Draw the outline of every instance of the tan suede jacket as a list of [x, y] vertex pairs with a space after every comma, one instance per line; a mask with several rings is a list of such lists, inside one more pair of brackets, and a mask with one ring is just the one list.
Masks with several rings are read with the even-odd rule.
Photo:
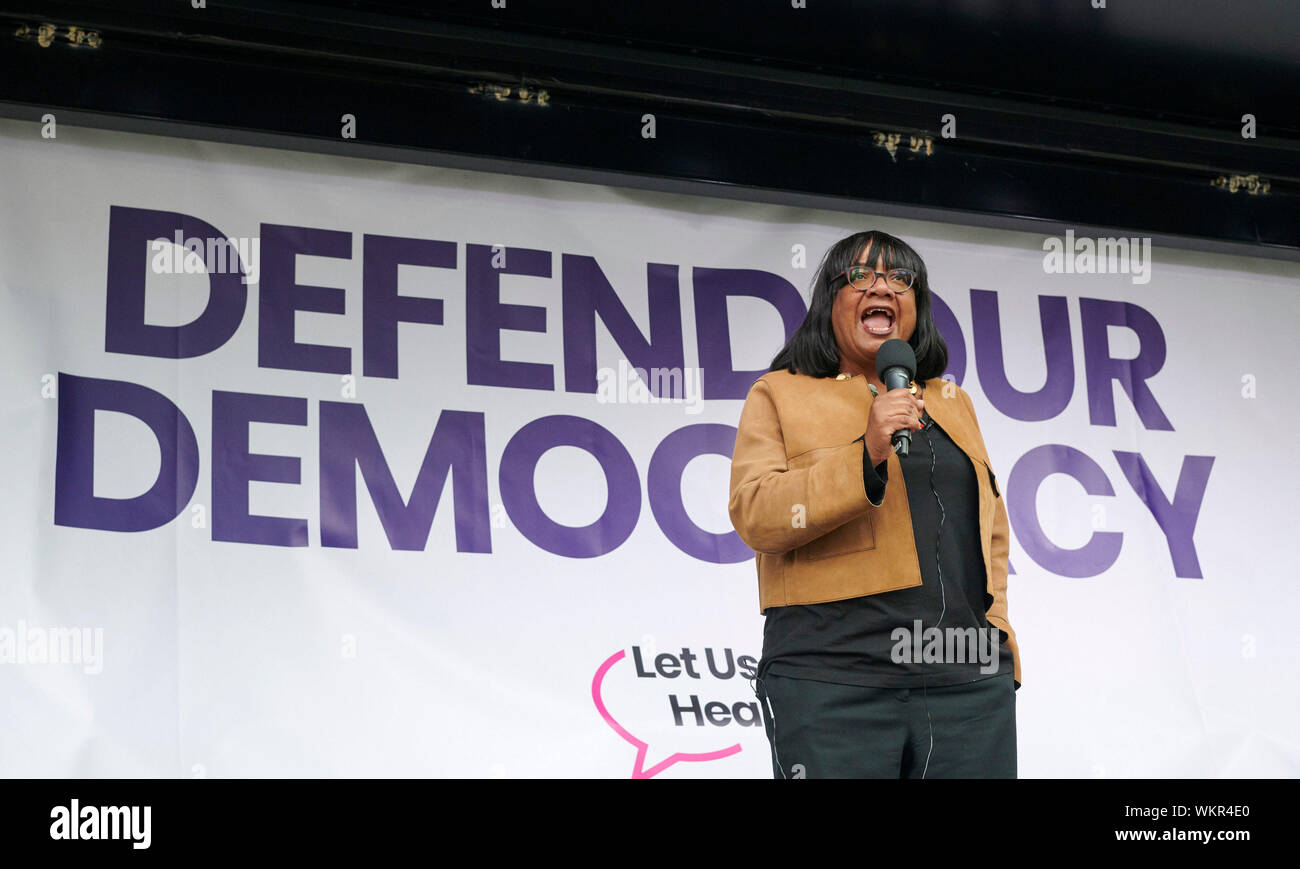
[[[752, 385], [741, 413], [730, 475], [729, 514], [738, 535], [756, 554], [760, 613], [773, 606], [820, 603], [916, 586], [922, 583], [904, 477], [897, 454], [888, 455], [886, 492], [878, 506], [868, 500], [863, 481], [864, 442], [858, 439], [865, 431], [873, 395], [864, 377], [818, 378], [781, 370], [766, 373]], [[1015, 683], [1021, 684], [1021, 664], [1015, 633], [1009, 622], [1006, 596], [1009, 552], [1009, 522], [969, 395], [954, 383], [934, 377], [919, 386], [926, 412], [972, 460], [979, 486], [980, 538], [987, 572], [988, 622], [1008, 635], [1005, 641], [1013, 653]]]

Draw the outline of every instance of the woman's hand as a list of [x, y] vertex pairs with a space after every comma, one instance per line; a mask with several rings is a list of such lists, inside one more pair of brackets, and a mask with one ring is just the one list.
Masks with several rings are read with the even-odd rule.
[[903, 429], [918, 430], [924, 428], [919, 419], [924, 407], [924, 401], [906, 389], [892, 389], [879, 394], [871, 404], [864, 442], [873, 467], [885, 461], [893, 450], [891, 441], [893, 433]]

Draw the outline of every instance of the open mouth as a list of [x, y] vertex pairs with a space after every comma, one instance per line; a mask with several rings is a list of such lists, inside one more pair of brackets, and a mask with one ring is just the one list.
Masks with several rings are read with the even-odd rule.
[[860, 322], [869, 333], [875, 335], [889, 335], [893, 330], [895, 318], [894, 313], [891, 309], [883, 305], [869, 305], [862, 313]]

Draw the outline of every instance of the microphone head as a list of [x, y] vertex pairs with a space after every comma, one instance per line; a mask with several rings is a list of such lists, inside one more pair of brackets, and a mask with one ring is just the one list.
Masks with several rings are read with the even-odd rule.
[[915, 379], [917, 364], [914, 350], [905, 340], [895, 338], [883, 342], [877, 351], [876, 356], [877, 375], [883, 382], [885, 378], [885, 373], [889, 368], [900, 367], [905, 369], [909, 380]]

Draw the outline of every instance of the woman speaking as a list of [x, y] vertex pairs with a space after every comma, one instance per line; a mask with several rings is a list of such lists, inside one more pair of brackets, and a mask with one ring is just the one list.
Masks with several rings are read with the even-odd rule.
[[947, 365], [947, 348], [933, 321], [925, 264], [910, 246], [889, 234], [873, 231], [849, 236], [830, 247], [818, 267], [808, 316], [747, 395], [740, 419], [730, 478], [729, 513], [737, 533], [756, 553], [760, 611], [765, 614], [763, 647], [755, 681], [777, 777], [999, 778], [1016, 776], [1015, 690], [1020, 686], [1019, 651], [1007, 616], [1008, 518], [970, 399], [959, 386], [940, 377]]

